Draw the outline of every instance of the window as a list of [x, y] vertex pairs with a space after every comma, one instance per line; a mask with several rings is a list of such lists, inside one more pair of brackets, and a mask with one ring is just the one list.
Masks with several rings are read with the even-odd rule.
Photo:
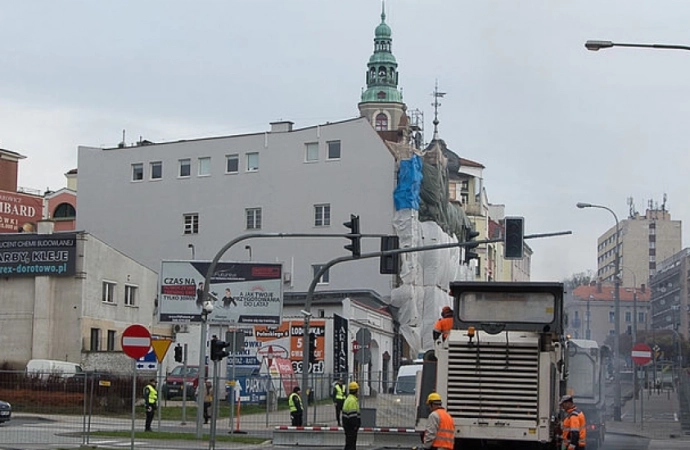
[[231, 173], [238, 173], [239, 169], [239, 155], [237, 154], [233, 154], [231, 155], [227, 155], [226, 158], [226, 173], [230, 174]]
[[632, 315], [630, 311], [626, 311], [625, 314], [625, 321], [626, 323], [630, 323], [632, 320]]
[[574, 311], [574, 320], [577, 320], [575, 321], [579, 320], [579, 311]]
[[108, 330], [107, 335], [107, 351], [115, 351], [116, 334], [116, 330]]
[[125, 306], [136, 306], [137, 288], [136, 286], [129, 285], [125, 285], [125, 291], [124, 302]]
[[96, 328], [91, 328], [90, 333], [90, 351], [100, 351], [100, 329]]
[[103, 281], [102, 290], [102, 301], [106, 303], [115, 303], [115, 289], [116, 283], [108, 281]]
[[187, 235], [194, 234], [198, 234], [199, 230], [199, 215], [196, 213], [192, 213], [183, 215], [184, 221], [184, 229], [183, 234]]
[[387, 115], [383, 113], [378, 113], [375, 119], [375, 130], [378, 131], [384, 131], [388, 130], [388, 119]]
[[150, 165], [150, 178], [153, 180], [160, 179], [162, 178], [162, 174], [163, 168], [162, 162], [158, 161], [159, 162], [151, 162]]
[[469, 187], [469, 181], [467, 180], [461, 180], [461, 190], [464, 191], [468, 191]]
[[139, 163], [135, 163], [137, 164], [132, 164], [132, 181], [142, 181], [143, 179], [143, 164]]
[[305, 161], [310, 162], [314, 161], [318, 161], [319, 151], [319, 147], [318, 143], [308, 143], [306, 144], [305, 145]]
[[191, 173], [191, 160], [189, 159], [180, 159], [179, 162], [179, 177], [190, 177]]
[[[329, 282], [329, 273], [330, 269], [327, 269], [318, 280], [318, 284], [328, 284]], [[316, 276], [317, 272], [324, 266], [322, 265], [314, 265], [312, 266], [313, 272], [313, 277]]]
[[645, 313], [643, 312], [638, 312], [638, 322], [645, 322]]
[[76, 216], [76, 211], [72, 205], [68, 203], [62, 203], [58, 205], [53, 214], [53, 219], [74, 219]]
[[632, 335], [632, 326], [628, 325], [626, 329], [626, 334], [628, 335]]
[[341, 142], [339, 141], [329, 141], [328, 143], [327, 141], [328, 151], [328, 159], [340, 159], [341, 157]]
[[246, 229], [261, 229], [262, 216], [262, 212], [261, 208], [247, 208], [246, 211]]
[[259, 153], [257, 152], [246, 153], [247, 161], [247, 171], [250, 172], [258, 171], [259, 169]]
[[321, 204], [314, 206], [315, 216], [315, 220], [314, 225], [318, 227], [330, 226], [330, 204]]
[[211, 174], [211, 158], [209, 157], [203, 157], [198, 160], [199, 165], [198, 170], [198, 176], [210, 176]]
[[615, 312], [611, 311], [609, 313], [609, 323], [614, 323], [615, 321]]
[[609, 334], [610, 336], [614, 336], [615, 334], [615, 330], [609, 330]]

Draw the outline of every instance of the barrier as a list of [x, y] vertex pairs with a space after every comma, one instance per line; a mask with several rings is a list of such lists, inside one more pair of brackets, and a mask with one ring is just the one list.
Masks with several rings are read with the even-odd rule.
[[[292, 446], [344, 446], [345, 440], [343, 427], [315, 426], [276, 426], [273, 432], [273, 445]], [[414, 429], [404, 428], [372, 427], [361, 427], [358, 433], [358, 446], [384, 445], [390, 447], [411, 448], [420, 444], [419, 434]]]

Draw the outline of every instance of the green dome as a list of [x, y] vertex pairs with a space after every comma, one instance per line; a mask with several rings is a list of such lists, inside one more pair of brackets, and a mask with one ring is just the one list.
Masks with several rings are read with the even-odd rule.
[[386, 39], [390, 39], [391, 37], [391, 30], [389, 26], [384, 22], [385, 18], [385, 14], [382, 14], [382, 23], [377, 26], [375, 30], [375, 35], [377, 39], [381, 38]]

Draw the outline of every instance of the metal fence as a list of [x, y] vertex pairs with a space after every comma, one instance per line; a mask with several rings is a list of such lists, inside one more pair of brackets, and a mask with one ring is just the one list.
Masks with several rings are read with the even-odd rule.
[[[96, 444], [107, 439], [99, 432], [130, 431], [132, 426], [132, 393], [136, 392], [135, 431], [143, 431], [145, 416], [141, 392], [151, 376], [138, 376], [135, 385], [131, 373], [84, 373], [76, 376], [64, 377], [59, 374], [31, 374], [14, 371], [0, 371], [0, 399], [12, 404], [12, 417], [10, 421], [0, 425], [0, 444], [27, 444], [74, 445]], [[239, 378], [234, 384], [226, 378], [218, 380], [219, 406], [216, 421], [218, 433], [226, 434], [231, 430], [244, 432], [251, 436], [269, 437], [274, 426], [290, 424], [287, 396], [295, 384], [301, 381], [301, 375], [287, 377], [250, 376]], [[356, 380], [360, 386], [360, 401], [364, 426], [412, 428], [415, 420], [415, 395], [393, 395], [394, 383], [384, 381], [379, 372], [367, 377], [343, 376], [346, 387], [349, 381]], [[196, 404], [193, 398], [163, 398], [159, 393], [160, 407], [153, 424], [153, 430], [196, 433]], [[337, 422], [331, 394], [336, 376], [326, 375], [309, 375], [309, 384], [306, 388], [309, 400], [307, 425], [336, 426]], [[158, 383], [160, 393], [166, 382], [164, 376]], [[233, 384], [236, 401], [231, 404]], [[208, 434], [210, 425], [204, 425], [204, 435]], [[172, 441], [167, 448], [179, 448]]]
[[679, 369], [678, 386], [678, 392], [680, 408], [680, 418], [682, 430], [686, 434], [690, 434], [690, 376], [689, 374], [690, 368]]

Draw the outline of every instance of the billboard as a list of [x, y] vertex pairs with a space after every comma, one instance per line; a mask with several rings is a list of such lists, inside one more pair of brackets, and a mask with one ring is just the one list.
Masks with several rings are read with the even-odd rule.
[[[283, 300], [282, 291], [282, 265], [274, 263], [232, 262], [221, 262], [216, 265], [214, 273], [211, 278], [209, 291], [216, 298], [213, 302], [214, 308], [207, 318], [208, 323], [218, 325], [279, 325], [281, 321]], [[204, 280], [211, 262], [189, 261], [163, 261], [160, 276], [159, 322], [200, 322], [203, 303]]]
[[76, 233], [61, 233], [59, 234], [40, 235], [32, 234], [0, 234], [0, 276], [5, 277], [67, 276], [75, 275], [76, 245]]
[[0, 233], [32, 232], [36, 232], [37, 222], [42, 219], [43, 209], [43, 198], [25, 194], [4, 191], [0, 191]]

